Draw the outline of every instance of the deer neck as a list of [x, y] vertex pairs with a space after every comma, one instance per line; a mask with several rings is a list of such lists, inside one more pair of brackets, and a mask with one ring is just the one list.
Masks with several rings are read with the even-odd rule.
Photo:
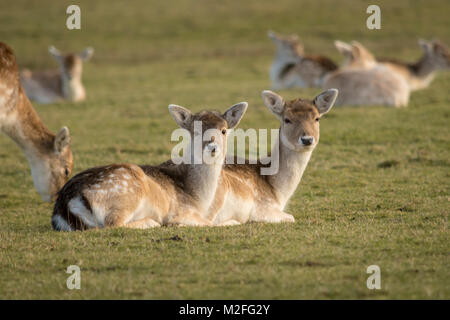
[[65, 99], [71, 100], [72, 101], [76, 101], [83, 100], [85, 97], [85, 90], [81, 80], [81, 75], [70, 79], [62, 74], [61, 78], [62, 88], [62, 93]]
[[2, 131], [12, 139], [21, 148], [29, 163], [33, 172], [36, 173], [46, 167], [46, 155], [52, 150], [55, 136], [51, 133], [43, 123], [35, 111], [21, 86], [17, 92], [17, 96], [15, 100], [15, 106], [10, 109], [2, 123]]
[[277, 52], [277, 53], [271, 67], [270, 72], [270, 76], [273, 82], [274, 81], [278, 80], [281, 78], [285, 75], [287, 69], [291, 66], [293, 66], [299, 63], [301, 59], [300, 57], [287, 56], [287, 55], [280, 52]]
[[193, 146], [191, 143], [191, 163], [186, 165], [186, 175], [184, 183], [186, 188], [186, 192], [196, 199], [197, 205], [201, 212], [206, 212], [212, 204], [216, 191], [223, 164], [223, 161], [216, 161], [210, 164], [204, 163], [197, 163], [194, 159], [194, 155], [195, 151]]
[[280, 132], [278, 140], [272, 150], [272, 161], [277, 161], [278, 159], [279, 168], [278, 172], [273, 175], [269, 176], [269, 182], [272, 186], [282, 210], [283, 210], [286, 204], [295, 191], [299, 183], [306, 168], [312, 153], [312, 150], [300, 152], [292, 150], [285, 145], [282, 140], [282, 133]]
[[419, 89], [427, 87], [434, 78], [435, 74], [437, 70], [435, 65], [432, 60], [432, 59], [429, 55], [425, 54], [418, 62], [414, 63], [409, 66], [411, 80], [413, 89]]

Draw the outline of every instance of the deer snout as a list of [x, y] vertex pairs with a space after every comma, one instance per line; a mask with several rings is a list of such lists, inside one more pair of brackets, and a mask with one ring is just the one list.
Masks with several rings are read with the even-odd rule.
[[217, 144], [212, 142], [207, 145], [208, 150], [209, 150], [214, 157], [215, 153], [219, 151], [219, 148]]
[[301, 138], [300, 136], [299, 142], [300, 144], [305, 146], [309, 146], [313, 144], [314, 144], [314, 137], [312, 136], [302, 136]]

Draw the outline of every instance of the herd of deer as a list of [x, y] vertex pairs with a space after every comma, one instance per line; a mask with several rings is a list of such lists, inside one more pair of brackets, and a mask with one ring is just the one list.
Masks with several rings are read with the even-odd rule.
[[[280, 169], [273, 175], [261, 175], [260, 170], [268, 161], [261, 160], [255, 164], [225, 164], [227, 135], [239, 123], [247, 108], [247, 103], [241, 102], [231, 107], [222, 114], [216, 111], [204, 111], [194, 114], [184, 107], [170, 104], [169, 111], [178, 126], [190, 132], [191, 163], [175, 164], [170, 160], [157, 166], [125, 164], [116, 164], [88, 169], [69, 179], [74, 167], [68, 127], [63, 127], [55, 136], [42, 122], [30, 102], [49, 103], [63, 100], [78, 101], [84, 100], [86, 95], [81, 81], [82, 63], [93, 55], [93, 48], [88, 48], [79, 54], [62, 55], [54, 46], [48, 49], [59, 65], [59, 70], [54, 72], [32, 72], [28, 70], [19, 71], [13, 51], [8, 45], [0, 42], [0, 130], [13, 139], [23, 151], [30, 165], [34, 185], [44, 201], [55, 201], [52, 222], [54, 230], [69, 231], [108, 227], [148, 228], [166, 225], [189, 226], [215, 226], [236, 225], [252, 221], [263, 222], [294, 222], [294, 217], [283, 210], [299, 183], [313, 151], [319, 140], [319, 119], [335, 105], [380, 104], [394, 106], [407, 106], [410, 91], [426, 87], [431, 81], [436, 71], [450, 68], [450, 53], [441, 43], [420, 41], [425, 55], [416, 63], [410, 64], [376, 58], [358, 42], [346, 43], [337, 40], [334, 45], [346, 58], [340, 69], [331, 59], [321, 56], [304, 54], [303, 47], [296, 36], [281, 36], [269, 31], [269, 36], [277, 45], [277, 53], [270, 71], [270, 75], [274, 89], [297, 87], [323, 87], [324, 91], [311, 100], [301, 98], [286, 102], [279, 94], [266, 90], [261, 93], [266, 106], [280, 120], [279, 139], [273, 146]], [[202, 136], [208, 129], [217, 132], [202, 142], [201, 155], [194, 149], [194, 122], [201, 122]], [[204, 154], [208, 155], [214, 161], [204, 162]]]

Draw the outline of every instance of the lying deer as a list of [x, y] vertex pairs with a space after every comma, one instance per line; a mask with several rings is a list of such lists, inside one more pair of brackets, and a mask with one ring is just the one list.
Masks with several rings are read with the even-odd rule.
[[302, 45], [296, 35], [286, 36], [282, 36], [278, 35], [272, 31], [268, 31], [268, 36], [276, 45], [277, 49], [275, 58], [270, 69], [270, 77], [273, 89], [277, 90], [286, 88], [299, 87], [303, 88], [308, 87], [320, 87], [325, 75], [337, 69], [336, 65], [333, 61], [326, 57], [318, 55], [306, 55]]
[[387, 66], [378, 63], [372, 54], [358, 42], [353, 42], [351, 46], [337, 40], [335, 44], [338, 49], [346, 58], [343, 67], [327, 75], [324, 80], [323, 88], [337, 88], [340, 93], [335, 105], [383, 105], [399, 107], [407, 106], [409, 100], [410, 90], [407, 82], [401, 75], [391, 71]]
[[59, 70], [41, 71], [37, 71], [33, 72], [27, 69], [21, 72], [21, 82], [29, 99], [41, 103], [51, 103], [66, 100], [77, 102], [84, 100], [86, 96], [85, 89], [82, 83], [82, 71], [83, 63], [91, 58], [94, 52], [92, 48], [87, 48], [78, 54], [73, 53], [69, 54], [63, 54], [52, 45], [49, 49], [50, 54], [55, 58], [59, 65]]
[[20, 84], [18, 68], [14, 54], [11, 48], [5, 44], [0, 42], [0, 130], [13, 139], [22, 150], [30, 165], [34, 185], [44, 201], [50, 202], [55, 198], [57, 193], [67, 180], [71, 173], [73, 164], [73, 159], [70, 144], [70, 137], [68, 127], [63, 127], [56, 136], [47, 129], [32, 106]]
[[[52, 224], [55, 230], [65, 231], [82, 230], [93, 228], [114, 227], [147, 228], [165, 225], [205, 226], [212, 224], [203, 217], [213, 201], [226, 153], [227, 132], [238, 124], [247, 108], [247, 103], [240, 103], [231, 107], [223, 114], [211, 111], [205, 111], [195, 114], [180, 106], [170, 105], [169, 110], [177, 124], [190, 132], [191, 164], [148, 166], [139, 166], [131, 164], [117, 164], [89, 169], [73, 177], [60, 191], [53, 211]], [[203, 138], [207, 131], [214, 133], [208, 137], [204, 138], [200, 150], [196, 150], [194, 139], [199, 133]], [[202, 123], [202, 132], [195, 131], [196, 123]], [[205, 162], [205, 155], [214, 161]]]
[[313, 151], [319, 142], [319, 119], [332, 108], [338, 94], [337, 89], [331, 89], [321, 93], [312, 100], [298, 99], [287, 101], [277, 94], [271, 91], [263, 91], [262, 95], [266, 105], [270, 110], [280, 121], [279, 139], [272, 149], [272, 155], [278, 155], [279, 170], [271, 175], [261, 175], [260, 168], [270, 165], [261, 165], [266, 161], [256, 164], [229, 164], [225, 165], [221, 175], [213, 204], [205, 218], [215, 225], [235, 225], [252, 221], [277, 223], [282, 222], [294, 222], [294, 216], [284, 212], [287, 203], [299, 184]]
[[[358, 65], [369, 68], [373, 67], [376, 64], [386, 66], [390, 72], [395, 72], [404, 78], [408, 85], [410, 90], [413, 91], [425, 88], [431, 83], [438, 71], [450, 69], [450, 53], [447, 47], [438, 41], [431, 41], [419, 40], [419, 44], [422, 48], [424, 52], [423, 56], [417, 61], [413, 63], [408, 63], [392, 59], [380, 58], [376, 59], [367, 49], [357, 42], [353, 42], [351, 46], [341, 41], [336, 41], [335, 44], [338, 49], [346, 58], [344, 65]], [[358, 53], [365, 52], [361, 55]]]

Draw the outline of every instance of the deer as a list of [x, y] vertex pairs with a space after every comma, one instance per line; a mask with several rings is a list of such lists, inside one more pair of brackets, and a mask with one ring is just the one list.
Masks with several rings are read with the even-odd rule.
[[337, 65], [330, 59], [324, 56], [318, 55], [305, 55], [303, 46], [300, 42], [298, 36], [294, 35], [285, 36], [279, 35], [272, 31], [268, 31], [268, 37], [275, 43], [277, 50], [273, 62], [270, 69], [270, 77], [272, 84], [272, 89], [277, 90], [296, 87], [304, 88], [315, 87], [320, 87], [325, 75], [337, 69]]
[[33, 71], [26, 69], [21, 72], [21, 81], [26, 93], [30, 100], [43, 104], [60, 102], [65, 100], [75, 102], [83, 101], [86, 97], [85, 89], [82, 83], [82, 75], [83, 63], [89, 60], [93, 55], [94, 49], [90, 47], [86, 48], [80, 53], [75, 53], [63, 54], [53, 46], [49, 46], [49, 52], [59, 65], [59, 70], [37, 71]]
[[[405, 79], [411, 91], [423, 89], [429, 86], [438, 71], [450, 70], [450, 53], [447, 47], [438, 40], [430, 41], [419, 39], [418, 42], [423, 51], [423, 56], [415, 62], [410, 63], [388, 58], [376, 58], [364, 47], [360, 43], [354, 42], [350, 45], [340, 41], [336, 41], [335, 45], [338, 49], [346, 58], [343, 66], [354, 65], [358, 65], [363, 67], [370, 68], [377, 64], [387, 67], [390, 72], [395, 72]], [[362, 56], [359, 52], [363, 52]]]
[[343, 68], [327, 76], [324, 81], [323, 88], [337, 88], [340, 93], [335, 106], [340, 106], [344, 105], [353, 106], [375, 105], [397, 107], [407, 107], [409, 100], [410, 90], [408, 85], [404, 78], [397, 74], [390, 72], [385, 66], [376, 66], [370, 69], [360, 68]]
[[70, 145], [71, 140], [68, 127], [64, 127], [55, 135], [44, 124], [33, 107], [20, 83], [18, 67], [13, 50], [7, 44], [0, 42], [0, 130], [12, 139], [22, 150], [29, 164], [34, 185], [44, 202], [51, 202], [56, 198], [56, 194], [69, 178], [73, 167], [73, 157]]
[[329, 89], [319, 94], [312, 100], [299, 98], [287, 102], [278, 94], [269, 90], [262, 91], [262, 97], [266, 106], [280, 120], [280, 126], [278, 138], [272, 149], [272, 161], [276, 160], [279, 164], [279, 169], [268, 175], [261, 175], [261, 168], [269, 166], [267, 161], [260, 160], [255, 164], [238, 164], [237, 159], [231, 164], [225, 164], [221, 174], [213, 203], [204, 219], [210, 220], [213, 226], [228, 226], [237, 225], [249, 222], [286, 223], [294, 222], [296, 218], [284, 211], [289, 200], [298, 186], [313, 152], [319, 141], [319, 119], [332, 108], [339, 91], [335, 89]]
[[[228, 132], [238, 125], [248, 106], [245, 101], [231, 107], [223, 114], [216, 111], [203, 111], [194, 114], [186, 108], [176, 105], [169, 105], [169, 112], [180, 128], [189, 131], [189, 145], [191, 161], [174, 165], [161, 164], [156, 166], [146, 165], [140, 166], [132, 164], [115, 164], [92, 168], [78, 174], [68, 181], [60, 191], [53, 210], [52, 225], [54, 230], [63, 231], [85, 230], [95, 228], [120, 227], [142, 229], [164, 226], [207, 226], [212, 224], [203, 217], [213, 201], [226, 154], [226, 143]], [[203, 137], [201, 145], [194, 143], [197, 135]], [[201, 123], [201, 130], [195, 127]]]
[[335, 45], [342, 54], [346, 57], [342, 67], [335, 71], [326, 75], [323, 84], [323, 88], [337, 88], [340, 93], [335, 106], [348, 105], [381, 105], [397, 107], [406, 107], [409, 101], [410, 89], [407, 82], [400, 74], [393, 72], [386, 66], [378, 63], [375, 58], [366, 48], [354, 40], [351, 45], [340, 41], [335, 41]]

